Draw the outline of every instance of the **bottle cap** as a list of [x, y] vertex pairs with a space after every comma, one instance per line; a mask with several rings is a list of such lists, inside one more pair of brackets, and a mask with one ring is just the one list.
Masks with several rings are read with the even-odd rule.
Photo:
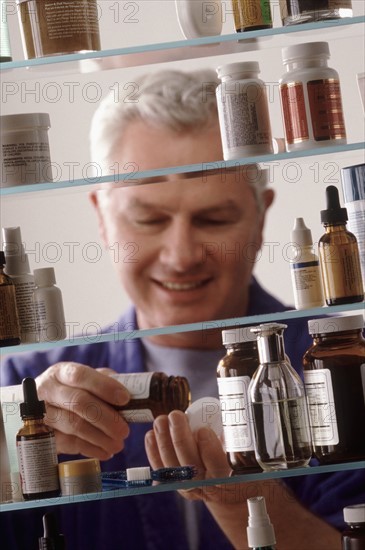
[[39, 537], [39, 550], [65, 550], [65, 540], [64, 535], [58, 533], [58, 528], [56, 518], [53, 513], [46, 513], [43, 517], [43, 524], [44, 532], [43, 537]]
[[251, 330], [253, 327], [248, 326], [244, 327], [240, 327], [235, 329], [223, 330], [222, 333], [222, 339], [223, 345], [235, 344], [239, 343], [252, 342], [256, 342], [256, 337]]
[[58, 464], [59, 474], [60, 477], [68, 477], [88, 475], [99, 475], [101, 471], [100, 465], [100, 461], [95, 458], [86, 458], [84, 459], [65, 461]]
[[346, 167], [341, 170], [342, 190], [343, 188], [344, 202], [347, 203], [355, 201], [365, 200], [365, 163], [357, 165]]
[[364, 328], [364, 319], [362, 314], [348, 316], [334, 317], [319, 319], [308, 320], [308, 330], [311, 335], [332, 333], [346, 331], [358, 330]]
[[224, 65], [220, 66], [216, 69], [217, 71], [218, 78], [223, 78], [227, 76], [232, 76], [238, 77], [240, 74], [243, 75], [247, 73], [253, 73], [257, 74], [260, 73], [259, 63], [255, 61], [250, 62], [239, 62], [231, 63]]
[[219, 399], [212, 397], [204, 397], [195, 401], [189, 406], [185, 412], [187, 414], [190, 427], [193, 433], [203, 427], [211, 428], [219, 438], [223, 431], [220, 403]]
[[330, 53], [329, 46], [328, 42], [311, 42], [307, 43], [297, 44], [286, 47], [282, 49], [282, 57], [283, 63], [287, 63], [298, 58], [304, 58], [323, 57], [330, 58]]
[[54, 268], [50, 267], [46, 268], [39, 268], [34, 270], [34, 281], [36, 286], [51, 286], [56, 283], [55, 273]]
[[7, 262], [6, 272], [11, 275], [19, 275], [29, 273], [30, 269], [28, 256], [25, 252], [24, 246], [21, 239], [21, 231], [19, 226], [15, 227], [6, 227], [2, 228], [4, 251]]
[[38, 396], [37, 391], [35, 380], [31, 377], [23, 378], [22, 385], [24, 398], [24, 402], [20, 403], [20, 414], [22, 419], [27, 418], [42, 418], [46, 411], [45, 406], [45, 402], [42, 400], [38, 400]]
[[268, 546], [275, 544], [275, 535], [273, 526], [267, 513], [265, 499], [263, 496], [249, 498], [247, 501], [249, 514], [248, 519], [247, 535], [248, 541], [248, 546], [252, 548], [256, 548]]
[[295, 219], [293, 229], [291, 233], [291, 241], [296, 244], [300, 246], [313, 246], [312, 234], [310, 229], [306, 226], [303, 218], [300, 217]]
[[27, 113], [23, 114], [17, 114], [3, 115], [0, 117], [1, 121], [1, 132], [17, 130], [29, 129], [38, 128], [50, 128], [50, 117], [48, 113]]
[[326, 188], [326, 202], [327, 206], [326, 210], [322, 210], [320, 213], [322, 223], [345, 223], [348, 219], [347, 213], [347, 209], [340, 206], [339, 196], [338, 189], [334, 186], [331, 185]]
[[344, 520], [347, 523], [365, 523], [365, 503], [361, 504], [355, 505], [345, 507], [343, 510]]

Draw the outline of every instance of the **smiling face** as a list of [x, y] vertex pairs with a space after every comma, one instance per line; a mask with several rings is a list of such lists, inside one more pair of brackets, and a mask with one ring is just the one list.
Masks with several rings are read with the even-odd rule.
[[[224, 175], [220, 172], [206, 178], [183, 178], [179, 176], [167, 176], [167, 181], [145, 185], [100, 191], [92, 194], [92, 200], [97, 209], [101, 234], [105, 244], [115, 253], [115, 243], [119, 243], [120, 261], [114, 263], [122, 283], [136, 308], [139, 327], [144, 328], [213, 320], [244, 315], [247, 309], [249, 284], [257, 250], [261, 247], [263, 215], [259, 213], [252, 188], [236, 172]], [[123, 143], [113, 156], [122, 165], [133, 162], [142, 170], [171, 166], [214, 161], [223, 157], [218, 124], [194, 134], [183, 135], [164, 129], [156, 129], [138, 121], [130, 124], [124, 135]], [[195, 340], [192, 333], [159, 337], [160, 344], [199, 347], [199, 338]], [[272, 192], [265, 191], [266, 204], [272, 201]]]

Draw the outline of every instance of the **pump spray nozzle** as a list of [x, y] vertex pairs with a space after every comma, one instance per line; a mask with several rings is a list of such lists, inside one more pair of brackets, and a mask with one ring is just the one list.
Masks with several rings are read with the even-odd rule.
[[46, 513], [43, 517], [43, 524], [44, 532], [43, 537], [39, 537], [39, 550], [65, 550], [65, 539], [63, 535], [58, 533], [58, 527], [57, 523], [56, 518], [53, 513]]
[[263, 496], [249, 498], [247, 502], [249, 514], [247, 531], [248, 543], [249, 548], [271, 549], [273, 550], [273, 545], [276, 543], [274, 529], [270, 521], [269, 515], [267, 513], [265, 499]]

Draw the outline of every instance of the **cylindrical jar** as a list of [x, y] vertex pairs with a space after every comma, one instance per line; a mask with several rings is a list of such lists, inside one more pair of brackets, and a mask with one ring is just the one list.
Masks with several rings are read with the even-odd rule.
[[249, 403], [248, 388], [254, 373], [259, 365], [259, 360], [256, 336], [250, 331], [251, 327], [241, 327], [222, 331], [222, 338], [223, 344], [226, 348], [226, 354], [219, 363], [217, 369], [217, 379], [223, 427], [225, 447], [228, 461], [232, 469], [234, 475], [242, 474], [255, 471], [259, 473], [261, 469], [255, 457], [254, 432]]
[[347, 525], [346, 529], [342, 533], [342, 550], [365, 550], [365, 503], [361, 504], [355, 505], [345, 507], [343, 511], [344, 520]]
[[96, 0], [17, 0], [24, 53], [27, 59], [63, 54], [69, 54], [100, 50], [99, 21], [98, 5]]
[[61, 492], [63, 496], [72, 496], [78, 494], [100, 492], [102, 491], [102, 487], [100, 461], [94, 458], [87, 458], [83, 459], [62, 462], [58, 464], [58, 468]]
[[363, 436], [362, 429], [365, 424], [365, 398], [364, 394], [365, 366], [365, 341], [361, 334], [364, 323], [362, 315], [308, 320], [309, 333], [313, 336], [313, 343], [303, 356], [304, 378], [309, 408], [311, 429], [315, 456], [322, 464], [361, 460], [365, 458], [365, 440]]
[[267, 96], [264, 82], [257, 77], [260, 71], [258, 62], [239, 62], [218, 67], [217, 72], [218, 76], [222, 81], [216, 90], [219, 120], [223, 151], [224, 160], [236, 159], [243, 157], [273, 153], [272, 137]]
[[352, 17], [352, 0], [280, 0], [281, 19], [284, 26], [300, 24], [309, 22], [333, 19], [340, 19], [346, 17]]
[[287, 71], [285, 75], [280, 79], [280, 94], [287, 152], [346, 143], [346, 134], [339, 77], [338, 72], [328, 66], [327, 60], [330, 56], [329, 46], [327, 42], [311, 42], [313, 43], [296, 44], [282, 49], [282, 58]]
[[25, 114], [18, 114], [4, 115], [0, 117], [1, 123], [1, 187], [9, 187], [17, 185], [24, 185], [48, 182], [52, 182], [52, 171], [48, 135], [48, 131], [50, 127], [50, 118], [48, 113], [27, 113]]
[[272, 19], [270, 5], [270, 0], [232, 0], [233, 13], [236, 32], [241, 32], [272, 28]]
[[145, 372], [141, 373], [126, 373], [113, 375], [120, 383], [124, 385], [132, 397], [126, 406], [116, 408], [121, 412], [126, 421], [130, 423], [137, 423], [152, 422], [158, 416], [162, 414], [168, 414], [173, 410], [180, 410], [184, 412], [190, 404], [190, 389], [188, 381], [185, 377], [177, 376], [170, 376], [161, 372]]

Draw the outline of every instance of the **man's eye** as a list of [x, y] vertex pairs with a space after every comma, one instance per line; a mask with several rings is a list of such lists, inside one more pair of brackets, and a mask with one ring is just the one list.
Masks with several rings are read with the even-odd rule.
[[152, 218], [150, 219], [143, 219], [135, 220], [135, 222], [139, 225], [156, 225], [164, 223], [164, 220], [161, 218]]
[[208, 218], [206, 219], [202, 219], [201, 222], [202, 224], [209, 225], [225, 225], [231, 223], [231, 221], [226, 219], [212, 218]]

